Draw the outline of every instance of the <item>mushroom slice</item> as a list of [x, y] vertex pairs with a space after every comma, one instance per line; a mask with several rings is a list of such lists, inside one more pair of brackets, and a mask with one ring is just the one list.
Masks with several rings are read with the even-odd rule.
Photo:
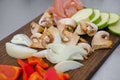
[[59, 20], [57, 24], [58, 29], [61, 33], [63, 30], [66, 30], [70, 32], [74, 32], [74, 30], [76, 27], [76, 22], [73, 20], [69, 18], [66, 18]]
[[33, 33], [35, 34], [31, 35], [30, 39], [31, 37], [31, 39], [35, 37], [38, 38], [40, 38], [42, 34], [40, 33]]
[[41, 26], [49, 28], [49, 27], [54, 25], [54, 20], [52, 15], [47, 12], [45, 12], [42, 16], [39, 21], [39, 25], [41, 25]]
[[78, 42], [80, 37], [77, 35], [73, 33], [69, 32], [65, 30], [62, 32], [62, 40], [64, 44], [68, 44], [69, 46], [69, 44], [76, 45]]
[[75, 21], [69, 18], [64, 18], [66, 19], [62, 19], [58, 21], [57, 26], [58, 29], [60, 33], [62, 40], [64, 44], [77, 44], [78, 40], [79, 40], [79, 36], [73, 33], [75, 28], [76, 28], [76, 24]]
[[74, 33], [78, 35], [82, 35], [86, 34], [82, 29], [80, 24], [79, 23], [77, 27], [74, 32]]
[[33, 21], [30, 25], [31, 29], [31, 33], [33, 34], [38, 33], [40, 33], [44, 31], [44, 28], [38, 24], [34, 22]]
[[92, 48], [91, 47], [88, 43], [85, 43], [81, 42], [83, 43], [78, 43], [78, 47], [79, 46], [85, 50], [86, 50], [88, 54], [86, 56], [86, 54], [82, 56], [86, 59], [88, 59], [88, 55], [92, 52]]
[[32, 41], [32, 45], [30, 45], [30, 47], [35, 48], [44, 48], [41, 43], [40, 39], [38, 38], [40, 38], [42, 34], [40, 33], [34, 33], [30, 38]]
[[74, 29], [76, 27], [76, 23], [73, 19], [69, 18], [63, 18], [65, 19], [60, 19], [57, 24], [59, 25], [60, 24], [64, 24], [70, 26], [72, 26]]
[[82, 20], [80, 23], [81, 27], [84, 32], [90, 36], [92, 36], [97, 32], [98, 28], [94, 23], [90, 23], [92, 22], [86, 20]]
[[57, 28], [53, 26], [49, 28], [48, 29], [48, 30], [52, 35], [54, 39], [53, 43], [62, 43], [60, 34]]
[[45, 29], [43, 33], [44, 34], [37, 33], [31, 36], [31, 41], [32, 39], [33, 43], [30, 47], [37, 48], [47, 48], [47, 46], [48, 44], [53, 42], [54, 41], [54, 37], [53, 36], [48, 30], [49, 29]]
[[82, 47], [82, 48], [88, 52], [88, 55], [91, 51], [92, 53], [92, 49], [91, 46], [87, 43], [78, 43], [78, 46]]
[[107, 48], [112, 48], [112, 42], [113, 41], [109, 40], [109, 33], [105, 31], [98, 31], [94, 36], [92, 40], [92, 44], [91, 42], [93, 50]]
[[48, 28], [42, 35], [39, 39], [40, 39], [41, 43], [44, 48], [48, 48], [47, 47], [48, 44], [53, 42], [54, 40], [54, 36], [53, 38], [52, 32], [51, 34], [48, 30]]

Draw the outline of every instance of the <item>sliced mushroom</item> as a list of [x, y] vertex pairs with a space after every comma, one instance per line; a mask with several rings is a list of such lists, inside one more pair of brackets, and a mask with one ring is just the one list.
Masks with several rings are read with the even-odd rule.
[[84, 32], [90, 36], [92, 36], [97, 32], [98, 28], [94, 23], [90, 23], [92, 22], [86, 20], [82, 20], [80, 23], [81, 27]]
[[112, 42], [109, 38], [109, 33], [105, 31], [98, 31], [94, 36], [92, 40], [92, 43], [91, 43], [93, 50], [107, 48], [112, 48]]
[[52, 26], [53, 27], [48, 28], [48, 30], [52, 35], [54, 39], [53, 43], [62, 43], [61, 38], [59, 31], [56, 27]]
[[54, 38], [52, 34], [47, 30], [42, 34], [42, 36], [40, 38], [42, 46], [45, 48], [47, 48], [47, 46], [48, 44], [53, 42], [54, 40]]
[[33, 35], [32, 37], [31, 35], [31, 41], [32, 39], [33, 43], [30, 47], [37, 48], [47, 48], [47, 46], [48, 44], [53, 42], [54, 39], [51, 33], [47, 30], [42, 34], [43, 35], [37, 36], [37, 37]]
[[36, 43], [40, 42], [39, 39], [40, 38], [42, 34], [40, 33], [35, 33], [29, 38], [32, 40], [33, 44]]
[[[48, 28], [45, 28], [43, 34], [37, 33], [31, 36], [32, 41], [34, 42], [32, 46], [32, 47], [45, 48], [47, 48], [47, 45], [50, 43], [62, 43], [59, 31], [58, 30], [58, 29], [53, 26], [51, 26], [51, 27], [47, 29]], [[37, 43], [37, 44], [36, 45], [36, 43]], [[40, 47], [38, 47], [38, 46], [39, 46]]]
[[69, 18], [66, 18], [59, 20], [57, 24], [58, 29], [61, 33], [63, 30], [66, 30], [70, 32], [74, 32], [74, 30], [76, 27], [76, 22], [73, 20]]
[[29, 47], [36, 48], [44, 48], [41, 43], [41, 40], [38, 38], [40, 38], [42, 34], [38, 33], [36, 33], [34, 34], [29, 38], [33, 41], [31, 42], [33, 42], [31, 46]]
[[92, 52], [92, 50], [91, 46], [87, 43], [78, 43], [78, 46], [82, 47], [83, 49], [87, 51], [88, 54], [83, 55], [84, 58], [87, 59], [88, 59], [88, 55]]
[[73, 45], [77, 44], [78, 40], [79, 42], [79, 36], [73, 33], [75, 28], [76, 28], [76, 22], [73, 20], [69, 18], [64, 18], [66, 19], [62, 19], [58, 21], [57, 26], [58, 29], [60, 33], [62, 40], [64, 44], [75, 44]]
[[31, 28], [31, 32], [32, 34], [39, 33], [43, 32], [44, 30], [44, 28], [38, 24], [34, 22], [33, 22], [30, 24]]
[[78, 35], [82, 35], [86, 34], [82, 29], [80, 24], [79, 23], [77, 27], [74, 32], [74, 33]]
[[76, 45], [78, 42], [80, 37], [77, 35], [73, 33], [69, 32], [65, 30], [62, 32], [62, 40], [64, 44], [69, 44]]
[[65, 19], [60, 19], [57, 24], [57, 25], [62, 24], [64, 24], [70, 26], [74, 28], [76, 27], [76, 23], [73, 19], [69, 18], [63, 18]]
[[45, 12], [42, 17], [41, 17], [39, 21], [39, 25], [41, 25], [41, 26], [49, 28], [49, 27], [54, 25], [54, 20], [52, 15], [47, 12]]
[[33, 33], [35, 34], [31, 35], [30, 39], [31, 37], [31, 39], [35, 37], [38, 38], [40, 38], [42, 34], [40, 33]]
[[88, 55], [91, 51], [92, 53], [92, 49], [91, 46], [87, 43], [78, 43], [78, 46], [82, 47], [82, 48], [88, 52]]

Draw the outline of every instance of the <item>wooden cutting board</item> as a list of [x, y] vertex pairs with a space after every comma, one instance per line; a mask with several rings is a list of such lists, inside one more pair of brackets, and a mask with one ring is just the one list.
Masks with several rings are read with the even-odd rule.
[[[97, 50], [93, 53], [90, 55], [88, 60], [81, 62], [85, 65], [79, 69], [73, 70], [68, 72], [70, 75], [70, 80], [89, 80], [92, 76], [98, 69], [103, 63], [112, 52], [119, 44], [120, 42], [120, 37], [112, 34], [110, 34], [110, 38], [113, 42], [113, 48], [111, 49], [107, 49]], [[0, 42], [0, 64], [6, 64], [15, 65], [19, 66], [18, 65], [16, 61], [17, 60], [7, 55], [5, 48], [5, 44], [6, 42], [10, 42], [11, 38], [16, 34], [23, 33], [23, 34], [27, 34], [29, 36], [31, 35], [30, 30], [30, 23], [32, 22], [29, 22], [29, 23], [22, 27], [18, 30], [8, 36], [2, 40]], [[41, 15], [39, 16], [33, 20], [32, 21], [38, 22], [39, 18], [40, 20]], [[91, 38], [87, 37], [86, 38], [90, 40], [91, 40]], [[19, 80], [22, 80], [20, 76]], [[49, 64], [53, 65], [50, 63], [49, 63]]]

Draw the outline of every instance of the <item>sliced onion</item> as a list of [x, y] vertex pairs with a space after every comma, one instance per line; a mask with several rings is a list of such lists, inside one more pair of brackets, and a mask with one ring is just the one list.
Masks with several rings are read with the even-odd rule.
[[54, 66], [56, 70], [58, 73], [63, 72], [64, 72], [75, 69], [79, 68], [83, 66], [83, 64], [79, 63], [79, 62], [67, 60], [68, 61], [63, 61], [59, 63]]
[[33, 56], [45, 58], [46, 54], [47, 54], [47, 50], [43, 50], [41, 51], [40, 51], [36, 53], [33, 54]]
[[11, 42], [16, 44], [20, 44], [28, 46], [30, 46], [32, 43], [31, 39], [26, 35], [24, 34], [17, 34], [12, 38]]
[[87, 53], [84, 49], [80, 47], [75, 45], [71, 45], [57, 44], [51, 43], [53, 44], [49, 44], [48, 47], [47, 52], [48, 50], [46, 57], [51, 63], [58, 63], [65, 60], [71, 59], [71, 56], [78, 54], [83, 55], [87, 54]]
[[70, 59], [75, 60], [84, 60], [83, 56], [79, 54], [74, 54], [76, 55], [72, 55], [70, 58]]
[[7, 42], [6, 45], [6, 50], [8, 55], [15, 58], [19, 58], [24, 59], [32, 56], [32, 54], [37, 52], [37, 50], [29, 48], [24, 46], [18, 45], [11, 43]]

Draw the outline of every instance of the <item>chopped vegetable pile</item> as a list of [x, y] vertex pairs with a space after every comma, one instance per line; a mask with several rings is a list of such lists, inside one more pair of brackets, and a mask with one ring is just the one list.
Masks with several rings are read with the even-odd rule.
[[[47, 9], [41, 17], [39, 21], [38, 22], [34, 22], [34, 21], [30, 23], [30, 29], [32, 34], [29, 38], [27, 35], [23, 34], [16, 34], [11, 40], [11, 41], [6, 43], [6, 51], [8, 55], [14, 58], [18, 58], [17, 59], [18, 64], [22, 67], [11, 66], [9, 65], [0, 65], [0, 80], [15, 80], [20, 76], [18, 75], [22, 74], [22, 79], [25, 80], [69, 80], [70, 78], [69, 74], [65, 73], [64, 72], [82, 67], [84, 67], [84, 65], [79, 61], [83, 61], [90, 58], [89, 57], [89, 56], [99, 49], [113, 48], [112, 47], [113, 43], [110, 39], [110, 35], [109, 30], [113, 33], [119, 35], [120, 35], [120, 16], [117, 14], [113, 13], [101, 12], [97, 9], [89, 8], [83, 8], [83, 3], [79, 0], [54, 0], [52, 6]], [[44, 62], [43, 58], [45, 58], [55, 66], [49, 67], [49, 65], [45, 62]], [[91, 41], [84, 38], [81, 36], [86, 36], [92, 39]], [[27, 62], [26, 62], [21, 59], [27, 59]], [[108, 30], [104, 30], [106, 27]], [[38, 49], [43, 49], [39, 51], [38, 50]]]

